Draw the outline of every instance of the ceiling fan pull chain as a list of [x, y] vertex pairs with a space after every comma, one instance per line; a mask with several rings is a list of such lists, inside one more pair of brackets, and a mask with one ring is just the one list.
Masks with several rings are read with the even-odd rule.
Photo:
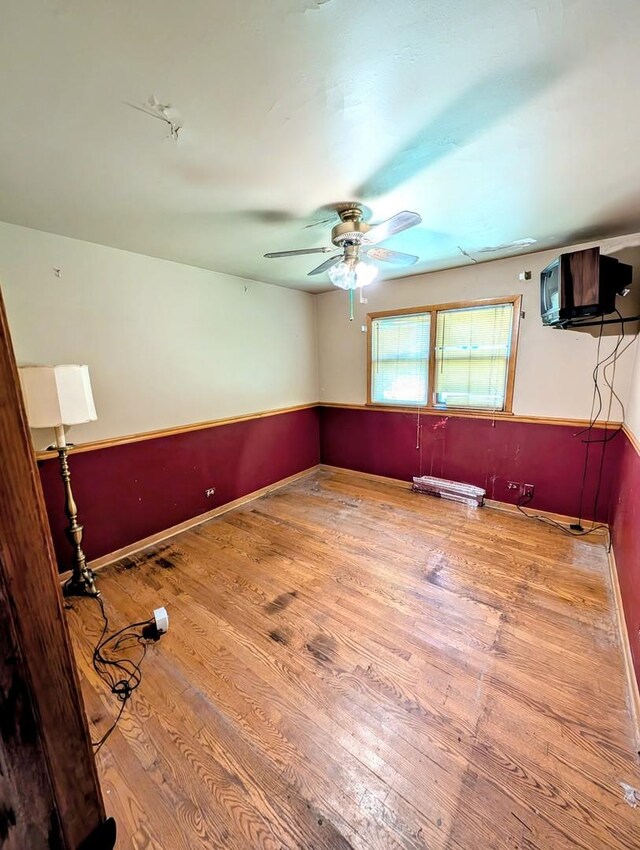
[[349, 321], [352, 322], [354, 321], [354, 289], [349, 289], [349, 296], [350, 316]]

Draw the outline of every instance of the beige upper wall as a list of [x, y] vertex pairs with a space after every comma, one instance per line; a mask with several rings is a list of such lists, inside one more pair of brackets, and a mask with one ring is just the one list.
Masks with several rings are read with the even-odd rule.
[[636, 346], [635, 361], [630, 381], [630, 385], [629, 396], [625, 421], [628, 428], [632, 433], [640, 445], [640, 346]]
[[[357, 305], [356, 321], [349, 323], [347, 294], [337, 291], [315, 296], [11, 225], [0, 223], [0, 282], [6, 302], [18, 363], [87, 362], [90, 367], [99, 420], [70, 430], [69, 438], [77, 443], [305, 403], [324, 401], [361, 404], [366, 402], [366, 335], [360, 331], [366, 312], [518, 293], [522, 293], [526, 318], [522, 321], [513, 410], [517, 414], [586, 419], [590, 414], [597, 339], [587, 333], [543, 328], [539, 318], [538, 273], [557, 253], [549, 252], [375, 284], [367, 290], [368, 305]], [[614, 384], [627, 407], [627, 424], [640, 438], [640, 349], [632, 379], [635, 343], [620, 359]], [[635, 266], [636, 297], [619, 300], [625, 314], [640, 313], [640, 251], [628, 249], [615, 254]], [[35, 433], [38, 448], [51, 442], [49, 433]], [[523, 284], [517, 277], [522, 269], [532, 270], [532, 280]], [[610, 352], [616, 338], [604, 338], [601, 351]], [[612, 406], [610, 419], [620, 419], [619, 407]], [[605, 251], [613, 240], [600, 242]], [[314, 302], [317, 310], [317, 341]]]
[[[99, 418], [96, 422], [70, 428], [69, 439], [77, 443], [317, 401], [316, 327], [314, 298], [308, 294], [16, 226], [0, 223], [0, 282], [5, 300], [18, 364], [88, 363]], [[45, 432], [34, 432], [37, 447], [45, 447], [53, 438]]]
[[[368, 312], [517, 294], [522, 294], [525, 318], [521, 323], [515, 384], [514, 414], [545, 417], [589, 419], [593, 392], [592, 374], [596, 361], [598, 328], [592, 329], [593, 335], [585, 331], [557, 330], [541, 326], [539, 301], [539, 273], [560, 251], [550, 251], [375, 284], [365, 289], [368, 305], [356, 304], [357, 313], [353, 323], [349, 323], [347, 294], [338, 290], [317, 296], [320, 401], [356, 404], [366, 404], [367, 335], [361, 329]], [[634, 294], [618, 301], [619, 309], [626, 315], [640, 313], [640, 250], [634, 248], [617, 251], [615, 256], [634, 265]], [[625, 403], [629, 398], [632, 367], [636, 342], [619, 359], [615, 377], [615, 390]], [[612, 351], [619, 332], [617, 325], [603, 337], [601, 355]], [[619, 422], [622, 418], [620, 407], [613, 401], [609, 418]], [[532, 271], [531, 281], [520, 282], [519, 273], [524, 270]], [[604, 251], [621, 240], [604, 240], [599, 243]], [[640, 244], [640, 237], [628, 240]], [[640, 419], [640, 400], [636, 407]]]

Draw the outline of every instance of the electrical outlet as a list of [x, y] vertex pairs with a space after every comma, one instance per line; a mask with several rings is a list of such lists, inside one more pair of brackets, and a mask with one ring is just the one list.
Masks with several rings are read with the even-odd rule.
[[215, 487], [207, 489], [206, 488], [205, 495], [207, 498], [213, 496], [215, 493]]
[[533, 484], [528, 484], [519, 482], [509, 481], [507, 483], [507, 488], [508, 490], [517, 492], [520, 496], [529, 498], [533, 497], [535, 488]]

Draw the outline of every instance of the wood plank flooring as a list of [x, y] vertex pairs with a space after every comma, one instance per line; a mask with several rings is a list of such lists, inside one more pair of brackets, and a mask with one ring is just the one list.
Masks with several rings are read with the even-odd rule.
[[[153, 608], [165, 603], [171, 617], [171, 631], [147, 652], [142, 684], [97, 758], [109, 813], [117, 819], [122, 850], [244, 850], [250, 848], [321, 850], [527, 850], [640, 848], [640, 811], [626, 803], [621, 783], [640, 788], [640, 771], [626, 698], [622, 655], [614, 622], [603, 543], [571, 538], [543, 524], [488, 509], [471, 509], [345, 473], [322, 471], [100, 572], [99, 582], [114, 629], [147, 617]], [[102, 623], [93, 600], [75, 600], [68, 611], [92, 733], [97, 740], [110, 725], [119, 707], [92, 670], [89, 659]]]

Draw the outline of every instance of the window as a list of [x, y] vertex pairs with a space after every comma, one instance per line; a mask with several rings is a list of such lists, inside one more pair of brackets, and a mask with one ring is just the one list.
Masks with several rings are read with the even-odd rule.
[[507, 411], [511, 409], [520, 308], [520, 295], [515, 297], [442, 305], [392, 312], [369, 314], [370, 369], [368, 402], [372, 404], [425, 407], [438, 409], [449, 408]]
[[374, 320], [372, 341], [372, 374], [371, 399], [373, 403], [388, 404], [414, 404], [423, 406], [427, 404], [429, 350], [430, 338], [430, 313], [384, 317]]
[[513, 313], [513, 303], [437, 311], [437, 339], [435, 357], [434, 397], [436, 406], [445, 406], [499, 410], [504, 410], [506, 393]]

